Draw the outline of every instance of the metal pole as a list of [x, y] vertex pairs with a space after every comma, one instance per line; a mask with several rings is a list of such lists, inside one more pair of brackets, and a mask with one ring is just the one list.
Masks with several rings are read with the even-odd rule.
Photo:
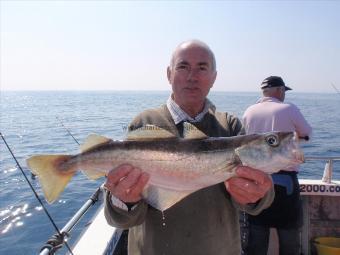
[[46, 248], [42, 251], [41, 251], [39, 255], [50, 255], [50, 249]]
[[340, 161], [340, 157], [330, 157], [309, 156], [305, 157], [305, 160], [325, 160], [327, 161], [325, 165], [323, 174], [322, 181], [326, 183], [330, 183], [332, 182], [333, 166], [333, 161]]
[[305, 160], [328, 160], [339, 161], [340, 159], [340, 157], [330, 157], [314, 156], [307, 156], [306, 155]]
[[[72, 229], [78, 222], [81, 218], [88, 210], [89, 208], [95, 204], [98, 200], [99, 195], [102, 191], [102, 187], [99, 187], [94, 193], [85, 203], [76, 213], [66, 224], [62, 229], [60, 232], [61, 232], [62, 236], [57, 237], [62, 239], [62, 241], [60, 245], [62, 245], [64, 240], [64, 237], [69, 235], [69, 233]], [[53, 247], [54, 248], [60, 249], [52, 246], [49, 242], [51, 239], [55, 238], [55, 234], [49, 241], [47, 241], [47, 247], [43, 248], [43, 250], [38, 254], [41, 255], [47, 255], [54, 254], [54, 253], [56, 249], [53, 251]]]
[[99, 187], [86, 203], [81, 207], [73, 217], [69, 220], [67, 224], [62, 228], [61, 233], [69, 233], [72, 229], [86, 212], [87, 212], [88, 209], [98, 201], [98, 197], [101, 192], [102, 192], [101, 187]]

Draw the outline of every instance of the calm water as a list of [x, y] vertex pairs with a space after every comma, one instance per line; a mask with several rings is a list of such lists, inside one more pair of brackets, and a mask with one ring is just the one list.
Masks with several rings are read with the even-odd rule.
[[[78, 151], [78, 146], [57, 118], [68, 128], [79, 142], [83, 141], [89, 133], [95, 133], [118, 139], [123, 139], [128, 124], [137, 113], [144, 109], [157, 106], [166, 101], [169, 92], [0, 92], [0, 129], [23, 168], [26, 174], [30, 176], [25, 164], [25, 158], [33, 154], [42, 153], [61, 153], [65, 152], [74, 153]], [[37, 254], [42, 246], [54, 232], [53, 226], [45, 215], [17, 166], [0, 139], [0, 254]], [[289, 91], [286, 100], [295, 103], [300, 109], [313, 127], [313, 137], [311, 142], [303, 145], [306, 156], [340, 156], [340, 94], [295, 94]], [[51, 205], [45, 204], [59, 228], [62, 228], [65, 224], [104, 180], [90, 181], [80, 173], [73, 178], [58, 201]], [[236, 115], [241, 116], [246, 107], [256, 101], [259, 94], [253, 93], [211, 92], [210, 98], [220, 111], [227, 111]], [[324, 162], [306, 162], [301, 169], [300, 176], [306, 178], [321, 178]], [[86, 225], [91, 215], [90, 212], [71, 233], [70, 243], [77, 239], [82, 227]], [[335, 163], [334, 176], [340, 180], [340, 163]], [[38, 181], [30, 180], [38, 192], [42, 196]], [[60, 254], [66, 251], [62, 250]]]

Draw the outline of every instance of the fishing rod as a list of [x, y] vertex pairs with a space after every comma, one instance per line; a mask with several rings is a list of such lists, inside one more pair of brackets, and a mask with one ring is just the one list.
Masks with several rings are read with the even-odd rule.
[[336, 91], [340, 96], [340, 92], [338, 88], [332, 83], [331, 82], [332, 87], [336, 90]]
[[[76, 213], [66, 224], [63, 228], [62, 227], [61, 233], [65, 235], [54, 234], [46, 243], [41, 249], [41, 251], [39, 255], [45, 255], [54, 254], [54, 253], [57, 249], [61, 248], [64, 241], [65, 236], [69, 236], [69, 234], [73, 228], [79, 221], [83, 215], [87, 212], [89, 208], [95, 204], [99, 199], [99, 196], [103, 189], [102, 187], [99, 187], [83, 205]], [[73, 255], [72, 251], [69, 249], [70, 254]], [[56, 248], [53, 246], [57, 246]]]
[[[61, 231], [64, 235], [64, 236], [62, 236], [58, 233], [52, 236], [46, 243], [47, 244], [43, 246], [39, 255], [46, 255], [51, 254], [51, 251], [53, 249], [53, 245], [57, 245], [58, 247], [57, 249], [61, 247], [66, 234], [66, 236], [69, 236], [69, 234], [73, 228], [79, 221], [82, 217], [89, 209], [91, 207], [99, 200], [99, 196], [102, 192], [104, 187], [100, 186], [85, 203], [76, 213], [66, 224]], [[56, 115], [56, 118], [65, 129], [67, 132], [73, 139], [79, 146], [80, 144], [70, 131]], [[69, 248], [70, 254], [74, 254], [71, 252]], [[52, 254], [54, 254], [54, 250], [53, 252]]]
[[[30, 187], [36, 198], [42, 207], [45, 213], [49, 219], [53, 226], [57, 232], [58, 236], [61, 237], [70, 253], [70, 254], [74, 255], [73, 254], [66, 240], [64, 242], [66, 233], [62, 233], [59, 229], [54, 221], [51, 216], [47, 209], [44, 205], [42, 201], [35, 190], [33, 186], [26, 175], [17, 159], [11, 149], [2, 133], [0, 131], [0, 135], [6, 146], [12, 157], [15, 161], [17, 165], [24, 177], [26, 181]], [[53, 252], [60, 248], [62, 246], [59, 244], [55, 243], [56, 245], [50, 250], [54, 250]], [[52, 246], [52, 243], [49, 243], [50, 246]], [[60, 239], [59, 237], [58, 242]]]
[[[77, 223], [82, 216], [88, 211], [90, 207], [94, 205], [99, 199], [100, 194], [103, 193], [104, 187], [103, 189], [103, 185], [101, 185], [90, 198], [78, 211], [72, 218], [65, 226], [62, 231], [69, 233], [71, 230]], [[72, 137], [75, 142], [79, 145], [79, 143], [75, 137], [74, 137], [70, 131], [57, 116], [56, 118], [60, 123], [62, 127], [64, 127], [68, 134]], [[127, 238], [128, 230], [124, 230], [120, 235], [117, 240], [121, 240], [122, 238], [127, 241]], [[47, 255], [50, 253], [41, 253], [38, 255]], [[124, 248], [127, 249], [127, 246]]]
[[[65, 236], [69, 236], [70, 232], [80, 219], [87, 211], [98, 199], [99, 193], [100, 193], [100, 189], [99, 187], [96, 191], [90, 198], [76, 213], [66, 224], [62, 229], [61, 231], [56, 234], [52, 235], [52, 236], [41, 249], [40, 254], [38, 255], [43, 255], [54, 254], [57, 249], [61, 248], [65, 240], [66, 245]], [[74, 137], [70, 131], [57, 116], [55, 117], [61, 125], [73, 139], [78, 145], [80, 145], [76, 138]], [[70, 248], [68, 247], [70, 254], [73, 254]]]

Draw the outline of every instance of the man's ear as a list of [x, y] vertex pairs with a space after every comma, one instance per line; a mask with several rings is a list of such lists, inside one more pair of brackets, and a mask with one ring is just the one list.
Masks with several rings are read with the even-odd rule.
[[212, 79], [212, 83], [210, 87], [211, 88], [212, 88], [215, 82], [217, 75], [217, 71], [215, 71], [215, 73]]
[[171, 69], [169, 65], [167, 68], [167, 78], [170, 84], [171, 84]]
[[168, 78], [169, 83], [171, 84], [171, 68], [169, 65], [168, 68], [166, 70], [166, 75]]

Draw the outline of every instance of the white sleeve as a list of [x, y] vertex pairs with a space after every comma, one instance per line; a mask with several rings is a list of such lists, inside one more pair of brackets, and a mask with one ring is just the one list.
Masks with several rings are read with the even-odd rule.
[[[112, 205], [113, 205], [125, 211], [129, 211], [127, 205], [122, 201], [111, 194], [111, 201]], [[131, 210], [134, 210], [132, 209], [136, 208], [137, 204], [133, 206], [132, 206]]]

